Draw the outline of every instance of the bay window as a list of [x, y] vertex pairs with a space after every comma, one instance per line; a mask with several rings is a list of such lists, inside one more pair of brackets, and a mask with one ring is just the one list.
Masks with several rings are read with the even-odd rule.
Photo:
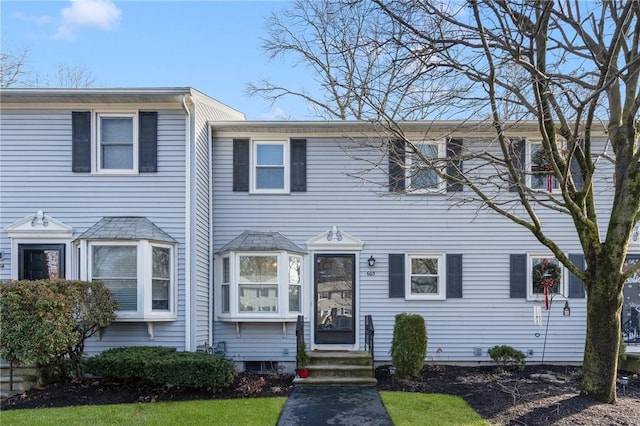
[[145, 320], [175, 320], [175, 249], [173, 245], [140, 240], [141, 241], [96, 241], [80, 242], [80, 257], [83, 252], [87, 252], [87, 265], [86, 272], [88, 280], [102, 282], [120, 304], [116, 320]]
[[218, 275], [218, 318], [222, 320], [243, 321], [276, 321], [288, 318], [293, 319], [301, 312], [303, 273], [303, 257], [282, 250], [281, 252], [228, 252], [219, 258], [220, 271]]

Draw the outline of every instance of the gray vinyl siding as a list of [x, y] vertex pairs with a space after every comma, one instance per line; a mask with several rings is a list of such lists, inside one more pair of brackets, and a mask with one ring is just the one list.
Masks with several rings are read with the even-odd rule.
[[[307, 137], [307, 192], [281, 195], [260, 195], [232, 191], [232, 137], [213, 140], [214, 210], [214, 253], [244, 230], [279, 231], [301, 247], [305, 247], [305, 242], [335, 225], [364, 242], [356, 284], [359, 288], [358, 323], [360, 348], [364, 348], [364, 315], [372, 314], [375, 328], [375, 362], [388, 362], [395, 315], [402, 312], [418, 313], [426, 319], [428, 337], [427, 360], [457, 362], [490, 361], [485, 351], [494, 345], [507, 344], [524, 351], [534, 350], [530, 362], [541, 361], [543, 349], [545, 362], [582, 362], [586, 308], [585, 299], [570, 299], [571, 317], [562, 317], [563, 300], [552, 304], [551, 317], [542, 307], [543, 323], [535, 326], [533, 319], [533, 302], [522, 299], [511, 299], [509, 291], [509, 255], [513, 253], [547, 252], [527, 231], [487, 210], [478, 210], [477, 205], [457, 205], [450, 194], [401, 196], [390, 194], [384, 185], [389, 180], [384, 171], [374, 170], [367, 173], [367, 183], [349, 175], [357, 174], [376, 163], [375, 153], [369, 158], [372, 162], [357, 161], [345, 154], [347, 140]], [[463, 298], [440, 301], [421, 301], [388, 298], [388, 254], [408, 252], [454, 253], [463, 255]], [[295, 332], [282, 334], [282, 324], [242, 324], [238, 335], [235, 323], [215, 321], [214, 341], [226, 341], [228, 355], [239, 361], [265, 358], [268, 354], [273, 360], [295, 361], [294, 353], [283, 355], [283, 348], [295, 347]], [[539, 212], [546, 230], [568, 254], [581, 252], [571, 221], [548, 212]], [[606, 200], [610, 178], [597, 181], [603, 188], [597, 191], [598, 201]], [[375, 277], [368, 277], [366, 260], [371, 254], [376, 258]], [[307, 322], [311, 313], [310, 289], [304, 302]], [[307, 271], [305, 284], [308, 290], [313, 286], [311, 273]], [[475, 347], [482, 348], [483, 356], [474, 356]], [[602, 217], [606, 217], [606, 206], [600, 205]], [[544, 343], [547, 320], [549, 324], [545, 349]], [[472, 143], [470, 138], [465, 138], [465, 144]], [[380, 167], [386, 168], [384, 158]], [[309, 341], [308, 322], [306, 336]]]
[[[163, 345], [184, 349], [185, 279], [185, 113], [179, 109], [158, 110], [158, 173], [141, 173], [137, 176], [93, 176], [88, 173], [71, 173], [71, 109], [33, 110], [15, 110], [1, 109], [0, 114], [1, 141], [0, 146], [0, 249], [4, 268], [0, 268], [0, 279], [10, 279], [11, 247], [5, 228], [16, 221], [41, 209], [47, 214], [73, 228], [75, 238], [105, 216], [145, 216], [177, 240], [177, 284], [178, 292], [176, 321], [155, 323], [155, 338], [150, 340], [145, 323], [114, 323], [103, 332], [100, 340], [91, 338], [86, 347], [88, 355], [110, 347], [129, 345]], [[131, 109], [144, 109], [144, 105], [137, 105]], [[92, 105], [96, 110], [100, 110], [100, 105]]]

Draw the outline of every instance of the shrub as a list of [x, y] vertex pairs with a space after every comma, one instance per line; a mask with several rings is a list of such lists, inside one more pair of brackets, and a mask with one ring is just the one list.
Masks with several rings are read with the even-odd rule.
[[179, 352], [171, 347], [139, 347], [115, 348], [106, 351], [94, 357], [88, 358], [84, 362], [86, 371], [98, 376], [127, 381], [144, 380], [160, 385], [170, 385], [188, 388], [211, 388], [215, 390], [228, 387], [233, 383], [235, 367], [233, 362], [220, 356], [199, 352]]
[[507, 345], [493, 346], [488, 351], [489, 356], [494, 360], [500, 370], [502, 370], [515, 367], [521, 370], [524, 369], [526, 356], [523, 352]]
[[413, 377], [417, 375], [423, 366], [427, 348], [427, 337], [425, 321], [421, 315], [402, 313], [396, 315], [392, 342], [390, 352], [393, 364], [396, 368], [396, 374], [400, 377]]
[[115, 317], [115, 310], [119, 307], [110, 292], [100, 283], [61, 280], [57, 281], [40, 280], [42, 281], [10, 281], [0, 285], [0, 356], [16, 364], [33, 364], [42, 368], [46, 366], [53, 367], [56, 372], [66, 377], [70, 372], [79, 377], [82, 373], [80, 360], [83, 354], [85, 340], [110, 323]]

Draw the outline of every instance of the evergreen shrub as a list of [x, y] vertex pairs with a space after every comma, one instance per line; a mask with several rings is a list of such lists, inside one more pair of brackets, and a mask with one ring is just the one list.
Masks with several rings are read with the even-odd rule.
[[233, 382], [235, 370], [235, 366], [233, 362], [218, 355], [214, 355], [202, 352], [178, 352], [173, 348], [144, 346], [138, 347], [114, 348], [85, 360], [85, 370], [97, 376], [120, 380], [129, 381], [143, 380], [159, 385], [176, 386], [195, 389], [208, 388], [215, 390], [229, 387]]
[[420, 371], [423, 366], [427, 350], [427, 338], [426, 325], [423, 317], [416, 314], [401, 313], [396, 315], [392, 342], [390, 352], [398, 377], [405, 378], [415, 377]]

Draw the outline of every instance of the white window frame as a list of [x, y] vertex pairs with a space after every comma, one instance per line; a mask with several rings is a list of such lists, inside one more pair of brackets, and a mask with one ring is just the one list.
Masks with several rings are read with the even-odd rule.
[[[92, 154], [93, 174], [108, 175], [135, 175], [139, 174], [138, 163], [139, 146], [138, 123], [138, 111], [99, 111], [92, 115], [93, 124], [92, 128], [96, 130], [92, 133]], [[102, 118], [132, 118], [132, 136], [133, 140], [132, 153], [132, 168], [128, 169], [108, 169], [102, 167], [102, 142], [101, 138], [102, 132], [101, 126]]]
[[[412, 176], [414, 173], [416, 158], [415, 160], [416, 153], [413, 152], [411, 148], [408, 148], [406, 154], [406, 165], [405, 186], [409, 193], [419, 194], [432, 193], [440, 194], [446, 192], [446, 181], [435, 171], [437, 179], [437, 186], [434, 188], [414, 188], [412, 182]], [[415, 147], [419, 149], [420, 145], [428, 145], [437, 146], [437, 158], [443, 158], [446, 153], [446, 141], [443, 139], [438, 139], [436, 140], [424, 140], [412, 142]]]
[[553, 254], [549, 253], [527, 253], [527, 300], [532, 301], [544, 301], [545, 297], [543, 293], [534, 293], [533, 288], [533, 264], [535, 260], [547, 258], [556, 260], [561, 270], [561, 281], [558, 287], [557, 295], [564, 298], [568, 293], [568, 276], [566, 268], [561, 264]]
[[[407, 253], [405, 256], [405, 299], [410, 300], [446, 300], [446, 257], [444, 253]], [[413, 293], [411, 283], [412, 274], [411, 263], [412, 259], [419, 259], [422, 258], [433, 258], [438, 260], [438, 289], [437, 293]]]
[[[216, 264], [217, 268], [215, 290], [217, 303], [215, 307], [218, 321], [247, 322], [291, 322], [296, 320], [298, 315], [304, 315], [304, 304], [305, 296], [304, 291], [307, 278], [305, 257], [297, 253], [282, 251], [257, 252], [253, 251], [232, 251], [216, 257]], [[240, 285], [239, 281], [240, 265], [241, 256], [276, 256], [278, 268], [277, 273], [278, 297], [277, 311], [240, 311]], [[290, 256], [299, 258], [301, 262], [300, 287], [300, 311], [289, 311], [289, 276], [288, 272]], [[229, 312], [223, 312], [222, 284], [226, 285], [223, 281], [223, 262], [224, 258], [229, 258]]]
[[[250, 183], [251, 193], [266, 194], [281, 194], [290, 192], [290, 157], [289, 153], [290, 147], [290, 140], [269, 140], [257, 139], [251, 141], [250, 162]], [[262, 189], [257, 187], [257, 171], [258, 167], [257, 160], [257, 153], [258, 147], [265, 145], [275, 145], [282, 146], [283, 150], [283, 159], [282, 166], [284, 175], [283, 184], [283, 188], [268, 188]], [[279, 165], [275, 165], [273, 167], [279, 167]]]
[[[526, 167], [527, 171], [526, 176], [526, 184], [528, 188], [535, 190], [542, 191], [546, 191], [546, 186], [539, 188], [534, 188], [533, 185], [533, 153], [532, 153], [534, 146], [539, 146], [542, 150], [542, 141], [532, 140], [526, 139]], [[552, 193], [559, 193], [561, 192], [559, 184], [554, 175], [553, 178], [553, 188]], [[559, 141], [559, 149], [563, 149], [566, 144], [562, 141]]]
[[[80, 269], [81, 279], [89, 281], [93, 279], [92, 267], [93, 263], [93, 246], [137, 246], [137, 310], [120, 310], [116, 312], [116, 321], [172, 321], [176, 319], [177, 284], [176, 267], [177, 258], [175, 245], [145, 240], [99, 240], [95, 241], [80, 241], [80, 256], [87, 261]], [[169, 248], [170, 263], [169, 301], [168, 310], [152, 310], [152, 287], [153, 247]]]

